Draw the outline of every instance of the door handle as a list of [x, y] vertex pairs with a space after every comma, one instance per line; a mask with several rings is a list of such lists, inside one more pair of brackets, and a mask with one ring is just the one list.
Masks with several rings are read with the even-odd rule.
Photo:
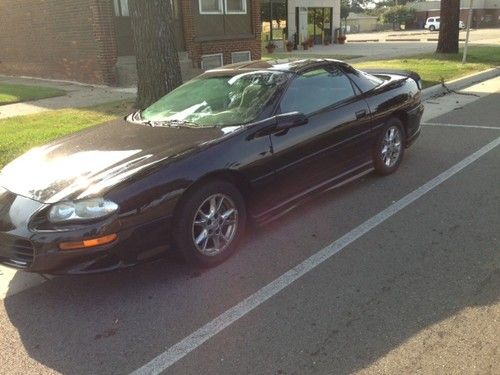
[[360, 110], [355, 112], [356, 118], [356, 119], [360, 119], [366, 116], [367, 112], [366, 110]]

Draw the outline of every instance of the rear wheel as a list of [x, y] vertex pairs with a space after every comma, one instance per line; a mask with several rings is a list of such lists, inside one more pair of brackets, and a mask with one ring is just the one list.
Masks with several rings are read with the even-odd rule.
[[379, 136], [373, 151], [373, 163], [376, 172], [382, 175], [387, 175], [395, 172], [398, 168], [403, 158], [404, 152], [404, 144], [405, 134], [403, 124], [399, 118], [391, 118], [384, 127]]
[[242, 194], [231, 184], [224, 181], [212, 181], [193, 190], [183, 202], [177, 214], [173, 237], [175, 246], [189, 263], [203, 267], [210, 267], [219, 264], [228, 258], [235, 250], [244, 232], [246, 221], [246, 210]]

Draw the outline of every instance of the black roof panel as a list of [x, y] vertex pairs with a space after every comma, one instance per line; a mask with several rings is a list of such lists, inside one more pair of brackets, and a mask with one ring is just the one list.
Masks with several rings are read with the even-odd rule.
[[228, 65], [208, 71], [209, 72], [219, 72], [236, 73], [242, 70], [250, 71], [255, 70], [273, 70], [296, 73], [315, 65], [321, 65], [327, 62], [335, 62], [341, 64], [346, 64], [339, 60], [320, 58], [316, 59], [288, 60], [259, 60], [243, 62]]

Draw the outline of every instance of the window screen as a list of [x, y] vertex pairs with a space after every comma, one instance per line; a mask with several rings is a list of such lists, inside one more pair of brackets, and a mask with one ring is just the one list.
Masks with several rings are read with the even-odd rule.
[[246, 0], [225, 0], [226, 6], [226, 13], [246, 13]]
[[223, 64], [223, 58], [222, 54], [215, 54], [213, 55], [203, 55], [201, 58], [201, 66], [203, 70], [207, 70], [217, 68], [222, 66]]
[[235, 63], [249, 61], [251, 60], [251, 55], [250, 51], [244, 51], [242, 52], [232, 52], [231, 55], [232, 63]]
[[201, 14], [206, 13], [211, 14], [209, 13], [214, 13], [218, 14], [223, 12], [222, 7], [222, 1], [220, 0], [199, 0], [199, 4], [200, 12]]

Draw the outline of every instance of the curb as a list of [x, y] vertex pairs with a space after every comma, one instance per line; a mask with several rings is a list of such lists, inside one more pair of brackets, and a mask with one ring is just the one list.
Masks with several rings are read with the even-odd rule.
[[397, 38], [392, 39], [385, 39], [385, 42], [411, 42], [415, 41], [419, 42], [422, 40], [419, 38]]
[[363, 40], [359, 39], [361, 40], [352, 40], [348, 41], [348, 43], [352, 43], [367, 42], [379, 42], [379, 39], [361, 39]]
[[428, 88], [422, 90], [422, 100], [427, 100], [434, 97], [442, 96], [447, 93], [451, 90], [459, 90], [472, 85], [495, 77], [500, 76], [500, 67], [496, 67], [481, 72], [470, 75], [441, 84], [435, 85]]

